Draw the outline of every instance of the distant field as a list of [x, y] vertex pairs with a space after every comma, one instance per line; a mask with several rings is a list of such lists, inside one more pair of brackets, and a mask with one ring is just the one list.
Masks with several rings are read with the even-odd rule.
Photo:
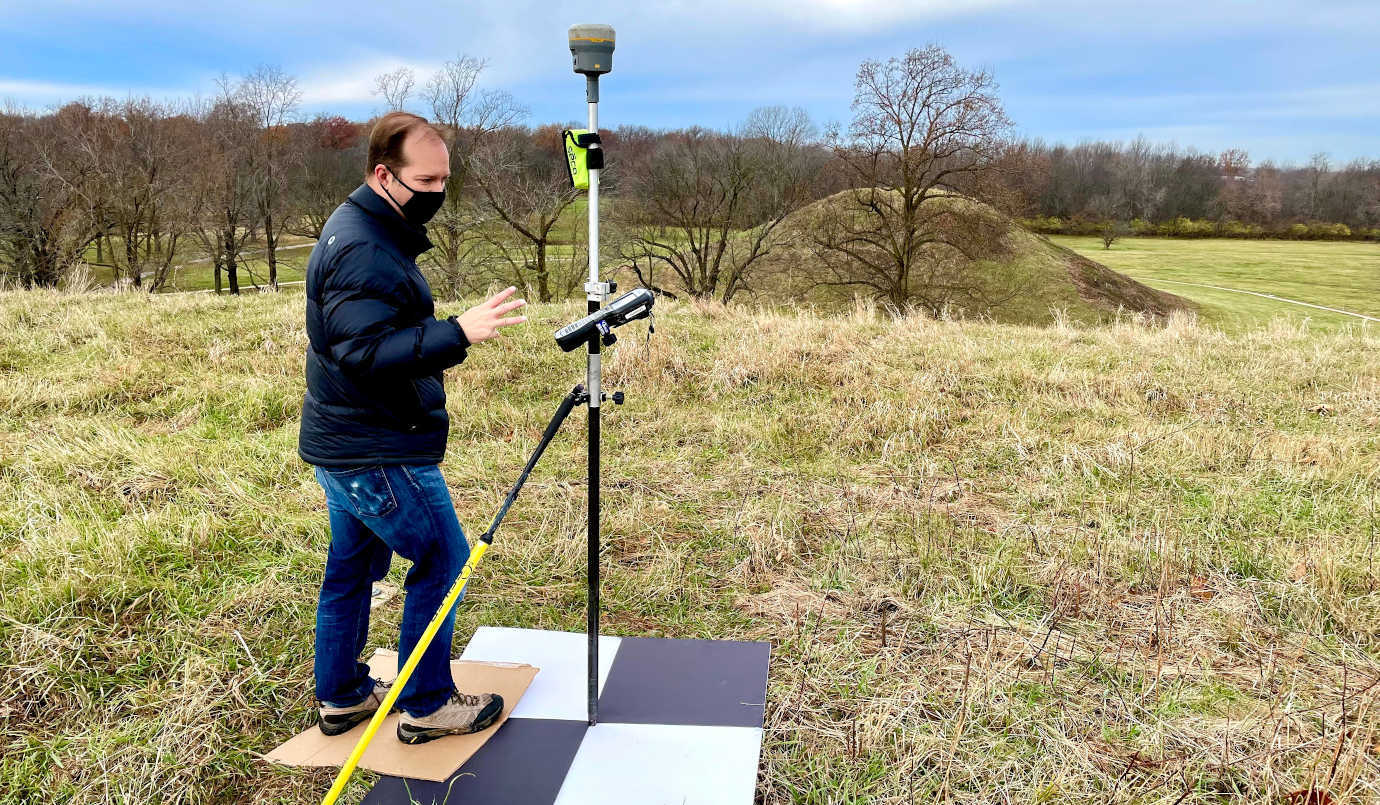
[[[161, 291], [168, 292], [203, 290], [214, 288], [213, 265], [193, 243], [178, 248], [169, 280]], [[304, 279], [305, 264], [314, 240], [302, 237], [286, 236], [280, 242], [277, 255], [278, 269], [278, 280], [281, 284]], [[263, 243], [253, 243], [246, 249], [244, 262], [240, 268], [239, 281], [242, 289], [252, 289], [255, 284], [266, 285], [268, 281], [268, 268]], [[96, 249], [92, 247], [87, 252], [92, 281], [99, 285], [110, 285], [113, 273], [108, 265], [101, 265]], [[228, 288], [228, 277], [223, 276], [224, 287]]]
[[[184, 241], [178, 248], [170, 278], [160, 292], [168, 293], [209, 290], [215, 287], [213, 265], [195, 241]], [[305, 278], [306, 264], [316, 240], [307, 237], [285, 236], [280, 240], [277, 257], [279, 284], [301, 283]], [[552, 229], [552, 241], [548, 248], [548, 259], [569, 259], [572, 249], [571, 240], [582, 237], [587, 208], [584, 199], [578, 199], [563, 212], [560, 222]], [[240, 290], [251, 290], [268, 284], [268, 268], [265, 247], [261, 240], [249, 244], [244, 250], [239, 276]], [[92, 246], [86, 252], [91, 284], [95, 286], [109, 286], [112, 282], [112, 271], [108, 263], [109, 256]], [[490, 247], [488, 253], [497, 260], [499, 251]], [[228, 289], [228, 277], [222, 276], [223, 286]], [[511, 241], [512, 246], [521, 245], [515, 236]], [[503, 224], [498, 224], [498, 231], [502, 231]], [[116, 249], [121, 241], [115, 239]], [[560, 268], [552, 265], [553, 272]]]
[[[1363, 319], [1258, 296], [1199, 286], [1205, 285], [1261, 293], [1380, 318], [1380, 245], [1371, 243], [1142, 238], [1125, 238], [1106, 251], [1096, 237], [1052, 236], [1050, 240], [1158, 289], [1175, 293], [1199, 304], [1204, 321], [1233, 330], [1254, 327], [1278, 317], [1309, 321], [1311, 326], [1327, 330], [1364, 323]], [[205, 290], [215, 287], [211, 264], [189, 247], [164, 290], [168, 292]], [[294, 237], [284, 239], [278, 258], [280, 284], [303, 281], [312, 240]], [[240, 274], [241, 288], [249, 290], [268, 281], [262, 244], [254, 244], [246, 251], [250, 256]], [[568, 208], [557, 230], [562, 241], [569, 235], [561, 231], [578, 225], [586, 215], [581, 203]], [[100, 284], [109, 284], [109, 270], [95, 266], [92, 277]], [[571, 245], [552, 245], [551, 257], [568, 257]]]
[[1251, 295], [1198, 287], [1182, 283], [1196, 283], [1268, 294], [1380, 318], [1380, 246], [1375, 243], [1206, 239], [1129, 238], [1118, 241], [1107, 251], [1095, 237], [1054, 236], [1050, 239], [1149, 285], [1184, 296], [1204, 306], [1204, 318], [1219, 324], [1251, 326], [1281, 315], [1297, 319], [1306, 317], [1326, 328], [1362, 323], [1361, 319]]

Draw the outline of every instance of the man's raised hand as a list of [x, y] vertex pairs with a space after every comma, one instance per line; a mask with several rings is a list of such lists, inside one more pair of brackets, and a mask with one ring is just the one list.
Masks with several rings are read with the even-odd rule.
[[468, 310], [457, 318], [467, 339], [473, 344], [488, 340], [498, 335], [499, 328], [525, 322], [526, 316], [504, 317], [505, 314], [526, 304], [523, 299], [507, 302], [503, 302], [516, 291], [515, 286], [510, 286], [484, 302]]

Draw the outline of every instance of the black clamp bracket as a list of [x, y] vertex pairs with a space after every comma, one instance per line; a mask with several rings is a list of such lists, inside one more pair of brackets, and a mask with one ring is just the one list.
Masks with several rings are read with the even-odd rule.
[[600, 136], [597, 132], [588, 131], [571, 136], [578, 147], [587, 149], [586, 160], [586, 167], [591, 170], [604, 169], [604, 156]]

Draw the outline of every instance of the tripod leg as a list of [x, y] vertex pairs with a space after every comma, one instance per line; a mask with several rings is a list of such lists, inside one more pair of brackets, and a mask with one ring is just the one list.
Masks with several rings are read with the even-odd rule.
[[490, 541], [512, 504], [516, 499], [527, 478], [562, 424], [576, 405], [585, 398], [583, 385], [577, 385], [563, 400], [546, 429], [541, 440], [521, 473], [517, 482], [509, 493], [490, 527], [483, 537]]

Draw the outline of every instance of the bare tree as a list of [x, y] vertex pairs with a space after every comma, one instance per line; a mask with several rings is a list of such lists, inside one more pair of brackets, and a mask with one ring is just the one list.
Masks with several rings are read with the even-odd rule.
[[1049, 150], [1041, 140], [1029, 141], [1024, 140], [1006, 143], [997, 164], [1001, 182], [1008, 190], [1006, 209], [1012, 215], [1022, 217], [1039, 213], [1042, 204], [1051, 191], [1051, 162]]
[[1249, 192], [1251, 180], [1249, 155], [1245, 150], [1235, 148], [1223, 150], [1218, 157], [1218, 164], [1220, 187], [1216, 207], [1219, 225], [1229, 220], [1238, 221], [1248, 220], [1250, 216], [1249, 202], [1250, 196]]
[[189, 175], [189, 145], [199, 133], [190, 117], [174, 114], [172, 109], [146, 99], [104, 100], [98, 108], [101, 124], [87, 142], [97, 158], [100, 186], [105, 189], [100, 215], [105, 224], [103, 234], [115, 278], [125, 277], [133, 287], [146, 287], [153, 293], [166, 284], [180, 245], [190, 236], [191, 226], [186, 189]]
[[447, 284], [460, 287], [463, 262], [484, 239], [482, 229], [488, 219], [471, 186], [472, 155], [486, 137], [517, 122], [527, 112], [507, 92], [476, 87], [485, 65], [483, 60], [463, 54], [447, 62], [430, 78], [421, 94], [431, 109], [433, 122], [446, 134], [450, 155], [451, 175], [447, 182], [445, 204], [428, 225], [428, 233], [436, 248], [427, 253], [426, 261], [450, 279]]
[[290, 147], [293, 157], [288, 161], [287, 202], [292, 214], [284, 221], [283, 230], [292, 234], [317, 239], [327, 219], [359, 183], [366, 158], [366, 144], [360, 126], [339, 116], [316, 118], [309, 122], [291, 127]]
[[[647, 286], [653, 265], [668, 267], [690, 296], [731, 301], [740, 291], [751, 290], [752, 271], [779, 243], [780, 223], [807, 198], [817, 164], [810, 160], [808, 149], [816, 131], [803, 110], [768, 107], [754, 111], [739, 131], [722, 134], [696, 127], [667, 137], [629, 180], [630, 194], [637, 201], [615, 217], [626, 234], [621, 238], [620, 253]], [[649, 270], [645, 277], [640, 266], [645, 259]]]
[[985, 178], [994, 177], [1003, 137], [1010, 125], [995, 94], [996, 85], [989, 72], [963, 70], [942, 47], [932, 45], [883, 62], [866, 60], [857, 71], [852, 123], [846, 135], [831, 131], [834, 152], [849, 172], [851, 183], [845, 211], [823, 220], [813, 248], [833, 277], [819, 284], [866, 288], [899, 308], [917, 302], [935, 314], [954, 303], [991, 308], [1011, 297], [1012, 289], [993, 289], [972, 265], [992, 244], [995, 234], [954, 193], [961, 189], [980, 196]]
[[194, 241], [197, 224], [196, 197], [190, 189], [196, 185], [197, 167], [192, 161], [203, 132], [192, 104], [162, 107], [168, 114], [161, 124], [162, 134], [159, 140], [159, 148], [150, 155], [154, 159], [161, 159], [165, 166], [158, 176], [162, 180], [150, 212], [150, 223], [146, 264], [140, 271], [150, 278], [147, 284], [150, 293], [160, 290], [170, 280], [181, 247]]
[[1330, 163], [1328, 154], [1324, 152], [1317, 152], [1311, 157], [1307, 167], [1308, 187], [1308, 218], [1318, 220], [1322, 195], [1321, 191], [1324, 179], [1330, 171]]
[[228, 80], [222, 79], [220, 96], [200, 115], [204, 134], [194, 161], [197, 169], [190, 187], [194, 217], [197, 223], [195, 234], [206, 257], [212, 262], [216, 293], [222, 290], [222, 271], [228, 279], [230, 293], [239, 294], [239, 273], [245, 248], [256, 237], [259, 220], [258, 184], [249, 152], [258, 145], [258, 121], [253, 110], [239, 99]]
[[416, 78], [415, 73], [410, 67], [400, 67], [395, 70], [379, 74], [375, 79], [373, 94], [382, 96], [389, 111], [396, 111], [404, 109], [414, 87]]
[[102, 207], [104, 196], [94, 152], [80, 147], [81, 135], [100, 125], [89, 103], [80, 101], [68, 104], [43, 118], [32, 118], [10, 108], [0, 118], [0, 255], [9, 266], [9, 275], [24, 287], [56, 286], [70, 268], [82, 260], [88, 247], [98, 240], [104, 226]]
[[1102, 219], [1099, 225], [1099, 237], [1104, 246], [1104, 250], [1109, 250], [1116, 241], [1130, 232], [1130, 227], [1124, 220], [1114, 217]]
[[524, 129], [508, 129], [490, 136], [475, 152], [472, 158], [474, 174], [487, 205], [521, 241], [522, 249], [508, 249], [499, 237], [490, 240], [503, 260], [509, 264], [524, 286], [535, 281], [538, 301], [547, 302], [553, 299], [550, 257], [554, 231], [564, 212], [578, 197], [568, 178], [560, 128], [546, 127], [533, 138]]
[[246, 150], [245, 155], [254, 178], [254, 199], [257, 206], [257, 216], [263, 228], [270, 287], [277, 291], [277, 249], [284, 218], [284, 177], [288, 170], [288, 161], [292, 155], [288, 124], [296, 113], [302, 95], [295, 78], [284, 73], [277, 67], [264, 65], [257, 68], [240, 82], [235, 94], [253, 116], [258, 132], [258, 147]]
[[1148, 217], [1161, 201], [1164, 194], [1156, 180], [1155, 169], [1158, 155], [1165, 150], [1151, 145], [1144, 136], [1138, 136], [1122, 153], [1118, 154], [1113, 168], [1115, 188], [1107, 194], [1119, 199], [1123, 208], [1117, 212], [1122, 213], [1129, 219]]
[[741, 135], [750, 138], [755, 138], [781, 146], [783, 157], [795, 150], [807, 149], [818, 137], [818, 129], [803, 108], [775, 105], [759, 107], [750, 112], [741, 129]]
[[1104, 250], [1109, 250], [1114, 242], [1129, 232], [1130, 227], [1124, 216], [1131, 204], [1118, 192], [1114, 191], [1094, 198], [1092, 207], [1097, 216], [1098, 224], [1098, 235], [1104, 246]]
[[1371, 228], [1380, 224], [1380, 161], [1357, 158], [1331, 175], [1321, 202], [1319, 217], [1326, 221], [1347, 223], [1350, 227]]

